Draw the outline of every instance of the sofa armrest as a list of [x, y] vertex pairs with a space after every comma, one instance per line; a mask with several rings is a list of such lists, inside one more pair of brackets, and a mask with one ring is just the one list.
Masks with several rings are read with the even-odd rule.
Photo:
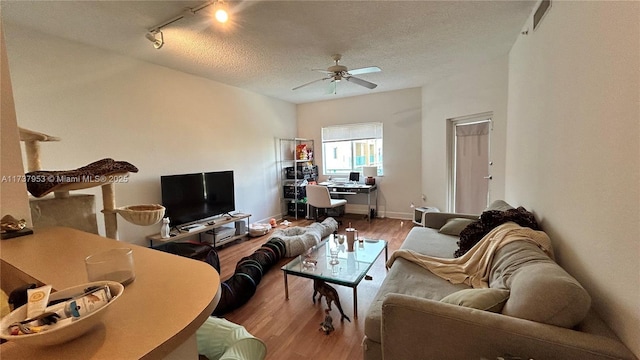
[[609, 359], [637, 359], [619, 340], [484, 311], [401, 294], [390, 294], [385, 297], [382, 307], [382, 350], [384, 359], [468, 359], [495, 359], [499, 356], [511, 355], [527, 359], [577, 359], [586, 360]]
[[480, 216], [479, 214], [465, 214], [459, 213], [437, 212], [429, 212], [425, 214], [425, 227], [440, 229], [449, 219], [454, 218], [464, 218], [469, 219], [478, 220]]

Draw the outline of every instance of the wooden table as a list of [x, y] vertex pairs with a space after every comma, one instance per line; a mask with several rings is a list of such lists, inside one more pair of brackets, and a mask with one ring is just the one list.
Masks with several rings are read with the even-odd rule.
[[219, 299], [220, 278], [218, 273], [208, 264], [155, 250], [67, 228], [56, 227], [40, 231], [32, 235], [0, 241], [1, 286], [8, 293], [18, 285], [28, 282], [51, 285], [58, 290], [88, 282], [83, 260], [88, 255], [112, 248], [129, 247], [133, 249], [136, 279], [126, 287], [121, 298], [110, 307], [102, 324], [83, 336], [65, 344], [46, 348], [28, 347], [8, 342], [0, 346], [0, 359], [198, 359], [195, 332], [213, 311]]

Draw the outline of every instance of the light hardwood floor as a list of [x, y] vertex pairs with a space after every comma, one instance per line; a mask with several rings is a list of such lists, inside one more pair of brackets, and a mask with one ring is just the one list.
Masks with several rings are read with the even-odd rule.
[[[319, 328], [324, 316], [325, 302], [312, 304], [312, 280], [289, 275], [289, 301], [285, 300], [284, 287], [284, 276], [280, 268], [292, 259], [283, 259], [264, 275], [255, 294], [248, 303], [232, 312], [223, 315], [227, 320], [243, 325], [250, 333], [264, 341], [268, 350], [267, 359], [303, 359], [308, 360], [331, 359], [362, 359], [363, 353], [361, 344], [364, 334], [364, 319], [366, 311], [386, 274], [384, 263], [384, 255], [381, 255], [369, 272], [373, 280], [363, 280], [358, 287], [358, 318], [353, 317], [353, 293], [351, 288], [333, 285], [338, 291], [342, 307], [352, 322], [341, 322], [338, 310], [333, 305], [331, 315], [334, 320], [335, 331], [326, 336]], [[359, 216], [346, 214], [338, 231], [343, 234], [349, 223], [358, 230], [359, 235], [367, 238], [388, 240], [389, 255], [399, 247], [409, 231], [415, 225], [409, 220], [387, 219], [376, 219], [371, 223]], [[240, 241], [218, 249], [221, 265], [221, 279], [226, 281], [233, 273], [237, 262], [242, 258], [251, 254], [269, 239], [270, 233], [264, 236]], [[313, 222], [309, 220], [297, 220], [289, 219], [294, 225], [305, 226]]]

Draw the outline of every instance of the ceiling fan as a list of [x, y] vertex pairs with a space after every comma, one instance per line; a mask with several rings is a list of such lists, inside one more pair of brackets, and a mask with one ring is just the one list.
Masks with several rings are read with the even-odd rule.
[[338, 64], [341, 59], [341, 54], [334, 54], [332, 57], [335, 62], [335, 65], [331, 66], [325, 70], [319, 69], [313, 69], [311, 70], [323, 73], [327, 76], [320, 79], [315, 80], [293, 88], [292, 91], [320, 81], [330, 80], [330, 85], [329, 92], [335, 94], [336, 92], [336, 84], [342, 80], [345, 80], [370, 89], [376, 88], [377, 84], [358, 78], [352, 75], [368, 74], [366, 73], [381, 72], [380, 68], [376, 66], [372, 66], [350, 70], [345, 66]]

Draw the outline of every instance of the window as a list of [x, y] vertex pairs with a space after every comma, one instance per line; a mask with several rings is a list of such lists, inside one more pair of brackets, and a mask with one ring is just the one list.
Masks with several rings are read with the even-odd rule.
[[362, 172], [362, 166], [378, 166], [378, 175], [383, 175], [383, 148], [382, 133], [383, 128], [382, 123], [362, 123], [358, 124], [349, 124], [322, 128], [323, 170], [324, 175], [347, 175], [351, 172]]

